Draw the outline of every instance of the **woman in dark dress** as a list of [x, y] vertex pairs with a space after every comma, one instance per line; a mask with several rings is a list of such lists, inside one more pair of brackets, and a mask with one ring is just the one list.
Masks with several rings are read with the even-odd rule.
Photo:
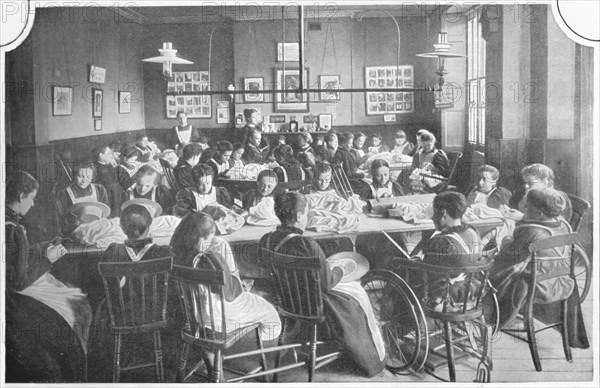
[[[343, 275], [343, 270], [337, 267], [330, 269], [324, 253], [315, 240], [302, 235], [306, 226], [308, 211], [308, 204], [304, 195], [296, 192], [286, 192], [275, 197], [275, 212], [282, 224], [273, 232], [268, 233], [261, 238], [259, 246], [268, 250], [301, 257], [319, 257], [323, 262], [320, 272], [321, 285], [323, 292], [324, 311], [327, 323], [336, 340], [342, 343], [344, 347], [359, 369], [367, 376], [373, 376], [380, 372], [385, 366], [385, 347], [380, 332], [374, 321], [373, 311], [365, 291], [361, 287], [359, 282], [339, 282]], [[321, 335], [326, 331], [320, 331]]]
[[13, 174], [7, 182], [5, 220], [6, 262], [6, 382], [32, 382], [49, 383], [85, 381], [88, 330], [91, 320], [91, 310], [86, 296], [80, 289], [68, 287], [49, 273], [53, 263], [65, 254], [66, 250], [62, 245], [46, 243], [29, 245], [25, 229], [20, 222], [22, 217], [33, 207], [39, 183], [29, 174], [20, 171]]

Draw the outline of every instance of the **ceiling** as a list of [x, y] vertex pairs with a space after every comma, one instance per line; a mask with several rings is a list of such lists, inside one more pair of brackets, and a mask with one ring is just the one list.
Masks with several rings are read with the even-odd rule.
[[[250, 4], [240, 4], [228, 6], [175, 6], [147, 7], [141, 6], [136, 8], [116, 7], [115, 11], [125, 18], [141, 24], [155, 24], [210, 23], [237, 21], [281, 20], [282, 16], [288, 19], [293, 20], [298, 18], [298, 7], [294, 6], [285, 7]], [[397, 18], [426, 18], [438, 13], [444, 12], [447, 6], [437, 4], [424, 4], [410, 3], [390, 5], [350, 5], [340, 6], [330, 2], [323, 4], [315, 4], [303, 7], [306, 22], [317, 22], [332, 18], [389, 17], [390, 14]]]

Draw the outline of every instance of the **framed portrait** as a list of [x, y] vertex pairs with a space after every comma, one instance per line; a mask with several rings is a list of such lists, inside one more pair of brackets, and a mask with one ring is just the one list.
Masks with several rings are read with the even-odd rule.
[[322, 130], [329, 130], [332, 128], [332, 124], [333, 118], [332, 114], [319, 114], [318, 118], [319, 122], [319, 128]]
[[118, 92], [119, 102], [119, 106], [118, 106], [120, 114], [127, 113], [127, 114], [131, 112], [131, 92], [127, 91], [120, 91]]
[[103, 99], [103, 93], [102, 89], [92, 88], [92, 106], [93, 110], [92, 111], [93, 117], [102, 117]]
[[94, 119], [94, 131], [101, 131], [102, 129], [102, 119]]
[[244, 102], [264, 102], [264, 95], [262, 92], [264, 89], [264, 79], [261, 77], [253, 77], [251, 78], [244, 78], [244, 90], [248, 92], [244, 94]]
[[[283, 90], [283, 92], [277, 93], [275, 94], [274, 105], [274, 112], [309, 112], [309, 98], [307, 92], [299, 93], [298, 90], [300, 84], [299, 69], [285, 69], [285, 81], [283, 78], [283, 69], [275, 69], [276, 89]], [[304, 89], [309, 84], [308, 79], [309, 75], [308, 68], [305, 68], [303, 80]]]
[[53, 116], [63, 116], [72, 114], [73, 92], [72, 87], [53, 86], [52, 111]]
[[328, 90], [324, 92], [320, 92], [320, 100], [324, 102], [336, 102], [340, 101], [340, 93], [336, 90], [340, 89], [340, 76], [336, 75], [321, 75], [319, 78], [319, 88], [322, 90]]

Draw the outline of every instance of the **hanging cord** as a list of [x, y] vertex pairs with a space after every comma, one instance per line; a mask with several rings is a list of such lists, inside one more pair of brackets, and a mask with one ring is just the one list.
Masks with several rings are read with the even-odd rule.
[[336, 46], [335, 44], [333, 28], [331, 27], [332, 23], [327, 23], [326, 33], [321, 64], [320, 74], [323, 74], [324, 65], [326, 54], [328, 39], [331, 33], [332, 50], [333, 52], [335, 67], [335, 74], [339, 74], [338, 68], [338, 64], [336, 50]]

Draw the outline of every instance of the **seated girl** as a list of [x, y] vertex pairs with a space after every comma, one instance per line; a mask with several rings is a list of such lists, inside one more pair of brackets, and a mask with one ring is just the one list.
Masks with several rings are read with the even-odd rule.
[[492, 208], [498, 209], [503, 205], [508, 206], [512, 193], [507, 189], [503, 187], [498, 187], [497, 184], [500, 174], [498, 170], [494, 166], [488, 165], [482, 165], [477, 171], [477, 185], [469, 190], [466, 196], [468, 206], [475, 204], [483, 204]]
[[411, 168], [402, 172], [398, 178], [405, 190], [415, 193], [437, 193], [444, 185], [444, 181], [430, 177], [421, 177], [421, 172], [431, 175], [437, 175], [444, 178], [448, 178], [450, 167], [448, 158], [444, 151], [435, 147], [436, 139], [434, 135], [430, 133], [425, 133], [420, 137], [421, 141], [422, 149], [415, 154]]
[[128, 147], [120, 154], [120, 163], [117, 165], [116, 170], [117, 178], [122, 189], [125, 191], [131, 188], [135, 183], [133, 179], [134, 176], [142, 165], [142, 164], [137, 161], [139, 156], [141, 155], [138, 149], [134, 147]]
[[233, 151], [233, 146], [230, 142], [226, 141], [221, 141], [217, 143], [217, 153], [206, 163], [213, 169], [214, 175], [214, 179], [220, 178], [225, 176], [230, 169], [230, 165], [229, 160], [232, 155]]
[[300, 181], [305, 179], [306, 174], [301, 164], [294, 158], [292, 149], [290, 145], [284, 144], [276, 147], [273, 151], [274, 158], [279, 167], [273, 168], [277, 176], [279, 182]]
[[182, 218], [188, 213], [193, 210], [201, 211], [207, 206], [213, 204], [219, 204], [228, 208], [232, 208], [232, 202], [229, 194], [225, 188], [221, 187], [213, 186], [213, 170], [208, 164], [199, 164], [193, 167], [192, 172], [193, 187], [183, 189], [178, 192], [176, 198], [176, 203], [173, 209], [173, 214], [178, 217]]
[[248, 212], [247, 223], [253, 225], [277, 225], [278, 222], [274, 212], [274, 203], [273, 196], [278, 183], [278, 179], [276, 173], [272, 170], [267, 169], [260, 172], [257, 179], [257, 188], [249, 191], [243, 196], [242, 206], [245, 211]]
[[80, 224], [78, 217], [70, 212], [72, 205], [84, 202], [100, 202], [105, 204], [110, 207], [107, 191], [102, 185], [91, 183], [95, 172], [94, 166], [92, 162], [80, 162], [74, 166], [73, 171], [74, 176], [73, 183], [64, 189], [60, 190], [57, 194], [56, 202], [57, 214], [57, 218], [62, 236], [69, 236], [74, 229]]
[[395, 142], [393, 150], [391, 151], [394, 156], [398, 159], [400, 159], [404, 156], [409, 156], [413, 151], [414, 145], [407, 140], [406, 133], [402, 130], [398, 130], [395, 135]]
[[369, 148], [368, 146], [368, 150], [367, 154], [372, 155], [373, 155], [384, 152], [389, 152], [389, 149], [387, 145], [383, 144], [382, 143], [382, 135], [378, 133], [376, 133], [372, 135], [372, 144]]
[[[385, 365], [385, 346], [378, 327], [375, 321], [373, 310], [366, 293], [359, 282], [339, 282], [344, 274], [342, 269], [338, 267], [331, 268], [322, 250], [313, 238], [303, 236], [308, 217], [308, 204], [304, 195], [296, 192], [286, 192], [275, 197], [275, 212], [282, 223], [275, 231], [265, 234], [259, 242], [259, 246], [268, 250], [294, 256], [307, 258], [318, 257], [322, 263], [320, 267], [320, 277], [325, 316], [327, 325], [332, 328], [331, 333], [343, 346], [361, 371], [367, 376], [373, 376], [382, 371]], [[319, 333], [322, 337], [327, 331], [320, 329]], [[261, 258], [266, 262], [268, 258]]]
[[351, 151], [351, 147], [353, 139], [353, 133], [343, 133], [338, 135], [339, 145], [334, 158], [335, 163], [341, 164], [342, 168], [348, 179], [360, 179], [364, 177], [364, 173], [358, 170], [359, 162]]
[[357, 165], [360, 166], [367, 158], [366, 154], [363, 148], [366, 138], [365, 134], [361, 132], [354, 133], [351, 152], [354, 154], [357, 161]]
[[[496, 290], [499, 304], [500, 327], [508, 326], [525, 305], [528, 288], [530, 252], [528, 248], [531, 243], [553, 236], [571, 233], [570, 225], [561, 216], [561, 212], [565, 205], [563, 195], [552, 189], [533, 189], [529, 190], [525, 197], [524, 219], [517, 226], [512, 237], [508, 236], [501, 241], [499, 253], [494, 257], [494, 264], [490, 272], [490, 281]], [[536, 318], [542, 320], [549, 315], [560, 316], [561, 304], [553, 302], [569, 297], [575, 288], [575, 280], [569, 275], [570, 269], [571, 247], [561, 247], [539, 251], [537, 256], [550, 258], [558, 257], [562, 259], [542, 262], [538, 266], [538, 271], [544, 275], [544, 280], [538, 280], [535, 297]], [[569, 303], [569, 316], [578, 321], [579, 327], [571, 330], [571, 346], [587, 348], [588, 344], [579, 303]], [[576, 294], [577, 302], [580, 297]]]
[[30, 245], [21, 220], [33, 206], [39, 185], [31, 175], [25, 172], [18, 171], [10, 175], [6, 183], [5, 212], [5, 242], [6, 283], [5, 327], [3, 321], [3, 341], [6, 347], [6, 382], [42, 382], [47, 383], [85, 381], [85, 363], [87, 350], [88, 334], [92, 318], [92, 314], [87, 297], [79, 288], [68, 287], [50, 274], [51, 266], [68, 252], [61, 244], [44, 243]]
[[233, 145], [233, 151], [230, 159], [229, 160], [229, 168], [233, 170], [242, 170], [244, 166], [244, 161], [243, 163], [242, 156], [244, 151], [244, 147], [243, 143], [238, 142]]
[[[249, 292], [242, 281], [230, 246], [225, 240], [215, 236], [216, 228], [214, 220], [207, 214], [200, 212], [191, 212], [184, 217], [175, 231], [171, 241], [171, 245], [175, 251], [174, 264], [190, 267], [223, 271], [225, 276], [225, 283], [224, 288], [226, 313], [225, 315], [227, 331], [230, 332], [252, 323], [259, 322], [261, 339], [267, 341], [275, 340], [279, 337], [281, 329], [281, 323], [276, 309], [262, 297]], [[213, 303], [212, 307], [216, 326], [221, 326], [220, 300], [213, 296]], [[204, 317], [208, 323], [212, 318]], [[207, 292], [203, 288], [200, 292]]]
[[122, 199], [122, 203], [137, 198], [142, 198], [151, 200], [157, 203], [161, 206], [163, 215], [171, 215], [174, 200], [169, 189], [162, 185], [157, 184], [158, 173], [155, 169], [148, 165], [143, 165], [133, 177], [134, 184], [126, 191]]
[[390, 180], [390, 171], [389, 164], [385, 161], [377, 158], [371, 165], [372, 183], [364, 187], [363, 191], [360, 193], [360, 197], [365, 200], [372, 199], [395, 196], [400, 196], [404, 195], [402, 188], [398, 183]]

